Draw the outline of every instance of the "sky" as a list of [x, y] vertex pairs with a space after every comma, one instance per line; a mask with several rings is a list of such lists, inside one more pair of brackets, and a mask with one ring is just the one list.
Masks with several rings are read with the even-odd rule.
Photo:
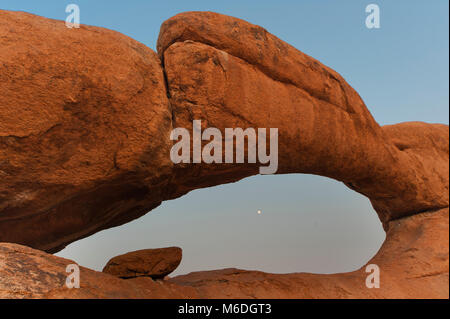
[[[0, 9], [24, 11], [59, 20], [66, 20], [65, 6], [72, 3], [79, 5], [81, 13], [81, 23], [113, 29], [131, 37], [155, 50], [160, 24], [175, 14], [186, 11], [213, 11], [237, 17], [262, 26], [275, 35], [340, 73], [361, 96], [377, 122], [382, 125], [408, 121], [419, 121], [448, 124], [449, 112], [449, 4], [447, 0], [422, 1], [416, 0], [374, 1], [351, 0], [345, 1], [284, 0], [272, 1], [146, 1], [142, 0], [116, 1], [95, 0], [49, 1], [0, 0]], [[351, 271], [359, 268], [377, 252], [386, 236], [370, 203], [365, 197], [350, 190], [341, 183], [324, 177], [294, 174], [275, 176], [254, 176], [235, 183], [194, 191], [176, 200], [168, 201], [141, 218], [125, 225], [101, 232], [71, 244], [57, 255], [71, 259], [83, 266], [100, 270], [112, 256], [139, 249], [178, 246], [183, 248], [183, 261], [174, 274], [182, 274], [194, 271], [233, 267], [278, 273], [297, 272], [330, 273]], [[368, 29], [365, 24], [366, 15], [365, 8], [370, 2], [380, 6], [380, 29]]]

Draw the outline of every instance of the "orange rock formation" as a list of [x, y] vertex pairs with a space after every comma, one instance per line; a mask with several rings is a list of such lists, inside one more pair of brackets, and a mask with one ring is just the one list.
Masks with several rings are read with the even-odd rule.
[[357, 93], [339, 74], [272, 35], [262, 28], [232, 17], [206, 12], [182, 13], [163, 23], [158, 42], [158, 55], [143, 45], [116, 32], [96, 27], [83, 26], [79, 29], [67, 29], [63, 22], [17, 12], [0, 11], [0, 242], [15, 243], [50, 252], [56, 252], [72, 242], [101, 230], [122, 224], [142, 216], [165, 200], [178, 197], [194, 189], [232, 182], [258, 173], [259, 164], [173, 164], [169, 158], [171, 130], [176, 127], [191, 128], [193, 119], [202, 120], [205, 126], [223, 129], [227, 127], [277, 127], [279, 131], [279, 173], [307, 173], [325, 176], [338, 180], [370, 199], [387, 233], [386, 242], [371, 262], [380, 266], [383, 285], [378, 289], [366, 289], [364, 268], [353, 273], [330, 275], [293, 274], [280, 275], [234, 270], [195, 273], [170, 279], [157, 289], [149, 277], [126, 280], [84, 269], [83, 287], [74, 291], [63, 287], [63, 275], [67, 261], [26, 247], [10, 244], [0, 244], [0, 297], [233, 297], [300, 298], [429, 297], [448, 298], [448, 272], [449, 130], [447, 125], [415, 122], [379, 127]]

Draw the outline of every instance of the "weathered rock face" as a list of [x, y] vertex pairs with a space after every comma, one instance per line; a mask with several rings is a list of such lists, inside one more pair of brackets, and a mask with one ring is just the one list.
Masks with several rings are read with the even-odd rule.
[[169, 248], [150, 249], [138, 250], [114, 257], [104, 266], [103, 273], [110, 274], [125, 279], [141, 277], [150, 277], [154, 279], [161, 279], [173, 272], [177, 268], [181, 261], [182, 257], [182, 249], [178, 247], [167, 247]]
[[161, 202], [164, 185], [170, 175], [169, 140], [171, 118], [162, 69], [157, 55], [147, 47], [114, 31], [82, 25], [80, 29], [68, 29], [63, 22], [43, 18], [27, 13], [0, 11], [0, 241], [15, 242], [52, 252], [60, 250], [67, 244], [97, 231], [127, 222], [146, 213]]
[[[66, 29], [64, 23], [24, 13], [0, 11], [0, 241], [19, 243], [50, 252], [58, 251], [67, 244], [101, 230], [130, 221], [148, 212], [162, 201], [180, 196], [194, 189], [232, 182], [258, 173], [259, 164], [173, 164], [170, 160], [170, 130], [175, 127], [192, 128], [192, 120], [202, 120], [203, 127], [230, 128], [279, 128], [278, 173], [310, 173], [337, 179], [370, 199], [387, 232], [387, 241], [375, 259], [390, 280], [382, 290], [368, 291], [364, 285], [365, 271], [341, 275], [323, 276], [298, 274], [274, 275], [239, 271], [231, 277], [227, 272], [209, 273], [207, 283], [198, 280], [198, 275], [176, 278], [169, 282], [195, 287], [189, 294], [205, 297], [248, 296], [267, 280], [269, 285], [253, 295], [269, 297], [263, 290], [271, 288], [270, 296], [365, 297], [419, 296], [426, 297], [448, 297], [449, 130], [447, 125], [414, 122], [380, 127], [372, 117], [360, 97], [339, 74], [270, 34], [262, 28], [232, 17], [206, 12], [186, 13], [175, 16], [162, 25], [158, 45], [159, 58], [152, 50], [118, 33], [100, 28], [83, 26], [79, 29]], [[46, 291], [36, 290], [26, 296], [64, 296], [73, 292], [58, 291], [52, 278]], [[18, 259], [1, 265], [0, 270], [12, 275], [14, 267], [20, 267]], [[0, 277], [0, 292], [11, 295], [9, 278]], [[58, 262], [42, 253], [41, 259], [32, 259], [29, 264]], [[275, 287], [278, 278], [286, 278], [287, 290]], [[17, 278], [25, 291], [27, 281], [18, 272]], [[90, 296], [97, 295], [89, 290], [78, 290]], [[222, 279], [226, 277], [231, 287], [225, 287]], [[117, 288], [125, 284], [116, 277]], [[91, 282], [100, 280], [96, 272]]]

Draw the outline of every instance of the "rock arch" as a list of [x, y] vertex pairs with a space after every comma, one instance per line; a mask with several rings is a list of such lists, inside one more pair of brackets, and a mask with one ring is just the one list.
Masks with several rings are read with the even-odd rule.
[[[209, 127], [279, 127], [279, 173], [311, 173], [336, 179], [369, 198], [388, 233], [388, 238], [378, 256], [382, 256], [398, 243], [396, 236], [411, 236], [426, 241], [410, 248], [427, 267], [425, 258], [440, 259], [439, 268], [428, 273], [436, 285], [443, 276], [448, 281], [448, 240], [442, 251], [423, 251], [430, 241], [440, 241], [448, 226], [448, 174], [449, 146], [447, 125], [413, 122], [381, 127], [374, 120], [359, 96], [339, 74], [272, 35], [262, 28], [238, 19], [210, 12], [182, 13], [163, 23], [158, 42], [158, 55], [143, 45], [114, 31], [87, 26], [75, 30], [66, 28], [62, 22], [17, 12], [0, 11], [1, 46], [0, 57], [0, 209], [0, 241], [18, 243], [49, 252], [58, 251], [69, 243], [103, 229], [122, 224], [141, 216], [165, 200], [177, 197], [197, 188], [232, 182], [257, 173], [257, 165], [172, 165], [169, 156], [170, 144], [169, 135], [173, 127], [190, 127], [193, 119], [200, 119]], [[424, 277], [424, 268], [410, 278]], [[445, 227], [434, 232], [430, 227]]]

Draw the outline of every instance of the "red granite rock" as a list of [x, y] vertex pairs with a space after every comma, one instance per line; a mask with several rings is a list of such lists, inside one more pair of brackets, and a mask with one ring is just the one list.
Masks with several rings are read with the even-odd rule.
[[182, 258], [182, 249], [178, 247], [167, 247], [169, 248], [147, 249], [135, 251], [114, 257], [105, 265], [103, 272], [118, 277], [126, 279], [140, 277], [150, 277], [154, 279], [162, 279], [176, 269], [180, 263]]
[[379, 265], [383, 280], [380, 289], [365, 288], [365, 269], [346, 274], [324, 275], [298, 274], [280, 275], [234, 270], [198, 273], [161, 281], [160, 290], [146, 290], [154, 282], [148, 278], [122, 279], [86, 270], [85, 289], [68, 291], [61, 287], [63, 261], [44, 252], [9, 244], [0, 245], [0, 297], [181, 297], [209, 297], [408, 298], [448, 298], [449, 125], [412, 122], [381, 127], [373, 118], [359, 95], [338, 73], [272, 35], [262, 28], [236, 18], [209, 12], [191, 12], [178, 15], [163, 23], [158, 43], [158, 55], [143, 45], [116, 32], [96, 27], [66, 28], [63, 22], [19, 12], [0, 11], [0, 241], [21, 244], [54, 253], [72, 242], [101, 230], [125, 223], [143, 215], [165, 200], [176, 198], [192, 190], [236, 181], [258, 173], [259, 164], [173, 164], [170, 159], [170, 133], [173, 127], [192, 129], [192, 120], [201, 120], [204, 127], [229, 128], [279, 128], [278, 173], [305, 173], [326, 176], [340, 181], [370, 199], [387, 233], [385, 244], [371, 262]]

